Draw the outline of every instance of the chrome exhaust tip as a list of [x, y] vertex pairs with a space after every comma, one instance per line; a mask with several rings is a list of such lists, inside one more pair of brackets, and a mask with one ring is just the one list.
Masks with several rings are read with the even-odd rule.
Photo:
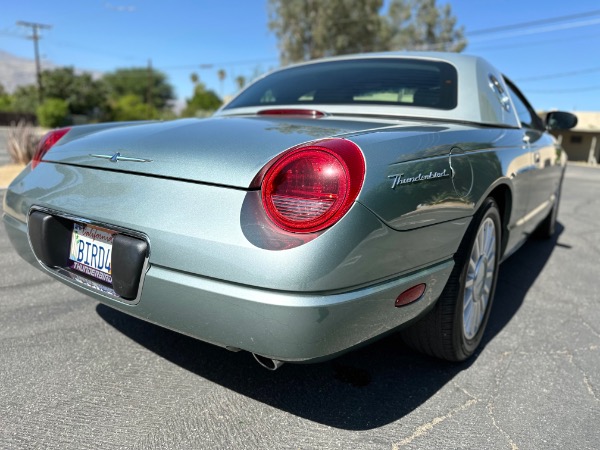
[[284, 362], [259, 355], [252, 353], [252, 354], [254, 358], [260, 365], [268, 370], [273, 371], [277, 370], [280, 367], [284, 364]]

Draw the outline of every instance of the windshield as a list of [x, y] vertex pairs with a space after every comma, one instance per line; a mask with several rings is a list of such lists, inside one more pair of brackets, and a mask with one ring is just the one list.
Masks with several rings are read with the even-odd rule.
[[375, 105], [394, 105], [424, 107], [448, 110], [455, 108], [457, 103], [457, 72], [453, 66], [445, 62], [411, 59], [387, 58], [375, 59], [359, 59], [318, 63], [301, 66], [279, 71], [269, 75], [250, 86], [223, 109], [254, 106], [297, 105], [326, 104]]

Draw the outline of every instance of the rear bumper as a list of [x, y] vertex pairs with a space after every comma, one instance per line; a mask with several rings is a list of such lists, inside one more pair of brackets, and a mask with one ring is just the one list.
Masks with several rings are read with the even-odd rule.
[[[142, 319], [216, 345], [244, 350], [282, 361], [309, 361], [331, 357], [391, 331], [415, 319], [431, 307], [441, 293], [454, 264], [451, 259], [410, 274], [358, 289], [341, 292], [298, 293], [264, 289], [207, 278], [152, 264], [145, 275], [140, 299], [137, 304], [127, 304], [108, 297], [78, 282], [64, 278], [50, 270], [50, 274], [61, 281], [107, 305]], [[26, 224], [5, 213], [3, 220], [10, 240], [21, 256], [36, 267], [42, 268], [32, 251], [28, 241]], [[403, 291], [419, 283], [427, 283], [426, 292], [420, 300], [399, 309], [394, 306], [395, 299]]]

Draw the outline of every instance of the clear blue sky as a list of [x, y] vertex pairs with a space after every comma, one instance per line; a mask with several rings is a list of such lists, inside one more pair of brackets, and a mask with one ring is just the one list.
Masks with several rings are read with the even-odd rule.
[[[20, 57], [33, 58], [33, 44], [27, 38], [28, 30], [14, 24], [19, 20], [51, 24], [53, 29], [43, 31], [40, 47], [43, 58], [57, 65], [67, 65], [98, 72], [111, 71], [118, 67], [145, 66], [151, 58], [153, 67], [165, 71], [180, 100], [191, 95], [190, 73], [196, 71], [207, 85], [221, 95], [235, 93], [234, 77], [243, 75], [250, 79], [253, 75], [278, 66], [278, 52], [276, 38], [267, 29], [267, 0], [173, 0], [168, 2], [153, 0], [51, 0], [4, 1], [0, 18], [0, 49]], [[600, 2], [596, 0], [559, 1], [555, 0], [455, 0], [449, 2], [460, 25], [464, 25], [470, 44], [464, 52], [483, 56], [515, 81], [537, 109], [600, 110]], [[554, 21], [492, 33], [477, 33], [491, 28], [574, 15], [582, 16], [568, 20]], [[217, 77], [218, 69], [226, 70], [227, 78], [221, 87]]]

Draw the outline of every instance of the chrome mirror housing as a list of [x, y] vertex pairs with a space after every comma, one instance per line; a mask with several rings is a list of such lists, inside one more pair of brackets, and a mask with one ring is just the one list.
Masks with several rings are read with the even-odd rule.
[[545, 125], [548, 130], [567, 130], [575, 127], [578, 121], [577, 116], [573, 114], [568, 112], [556, 111], [552, 111], [547, 114], [545, 120]]

